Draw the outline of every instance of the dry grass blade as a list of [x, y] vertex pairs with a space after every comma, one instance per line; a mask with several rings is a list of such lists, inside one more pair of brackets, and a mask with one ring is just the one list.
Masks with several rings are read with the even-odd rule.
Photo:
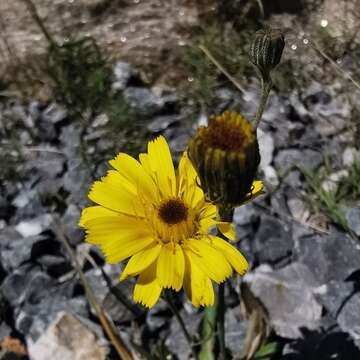
[[346, 80], [350, 80], [356, 88], [360, 90], [360, 84], [347, 72], [343, 69], [329, 56], [324, 52], [316, 42], [312, 41], [308, 44], [310, 44], [310, 46], [332, 65], [335, 69], [341, 73]]
[[263, 305], [252, 293], [249, 287], [244, 282], [241, 287], [242, 299], [242, 307], [244, 312], [248, 318], [249, 322], [249, 325], [247, 329], [242, 355], [242, 358], [248, 360], [253, 358], [256, 353], [266, 341], [270, 334], [271, 328], [270, 330], [269, 319], [267, 313]]
[[125, 346], [123, 342], [120, 338], [115, 332], [111, 323], [107, 317], [103, 310], [97, 301], [95, 295], [93, 291], [89, 285], [87, 280], [84, 274], [81, 269], [74, 252], [69, 243], [66, 237], [59, 224], [58, 219], [54, 218], [52, 228], [57, 237], [61, 240], [69, 254], [71, 259], [78, 274], [79, 274], [80, 280], [85, 290], [85, 293], [89, 301], [93, 307], [96, 313], [105, 332], [110, 340], [121, 360], [131, 360], [134, 358], [132, 356]]
[[202, 45], [199, 45], [199, 47], [214, 65], [226, 76], [241, 93], [244, 94], [246, 93], [245, 89], [243, 88], [231, 74], [217, 61], [206, 47]]

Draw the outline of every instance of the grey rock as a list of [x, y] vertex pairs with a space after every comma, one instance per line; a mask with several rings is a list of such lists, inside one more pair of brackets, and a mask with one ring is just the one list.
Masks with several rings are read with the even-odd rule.
[[258, 214], [256, 210], [253, 205], [251, 203], [235, 208], [233, 219], [233, 222], [237, 225], [241, 226], [248, 225], [254, 222], [258, 218]]
[[13, 199], [12, 204], [18, 208], [23, 208], [29, 204], [36, 194], [36, 191], [34, 190], [28, 189], [24, 189], [20, 191], [19, 191], [16, 197]]
[[77, 360], [105, 360], [109, 350], [107, 345], [103, 338], [99, 339], [97, 335], [88, 327], [88, 323], [83, 321], [81, 318], [65, 312], [60, 312], [39, 339], [34, 343], [29, 340], [28, 345], [29, 356], [33, 360], [49, 360], [47, 359], [60, 360], [68, 359]]
[[345, 215], [348, 225], [353, 232], [358, 236], [360, 236], [360, 207], [356, 207], [358, 208], [351, 208], [346, 210]]
[[2, 343], [3, 339], [11, 334], [12, 330], [5, 322], [1, 322], [0, 325], [0, 343]]
[[236, 236], [237, 239], [240, 240], [237, 244], [239, 245], [239, 249], [250, 263], [253, 263], [254, 259], [254, 243], [253, 239], [254, 233], [254, 224], [258, 221], [259, 215], [258, 213], [252, 204], [247, 204], [242, 206], [235, 209], [233, 221], [235, 226]]
[[215, 91], [215, 95], [216, 103], [217, 103], [213, 112], [214, 113], [219, 114], [225, 111], [230, 108], [231, 108], [235, 98], [236, 98], [238, 94], [228, 88], [220, 88]]
[[124, 90], [126, 87], [128, 82], [133, 74], [133, 70], [130, 64], [125, 62], [119, 61], [115, 64], [114, 70], [115, 80], [113, 84], [113, 89], [116, 90]]
[[67, 201], [71, 203], [72, 202], [80, 205], [81, 206], [85, 204], [87, 200], [87, 195], [90, 189], [92, 181], [91, 169], [86, 164], [83, 159], [76, 157], [68, 160], [68, 170], [65, 174], [63, 178], [63, 187], [71, 194]]
[[346, 299], [353, 293], [354, 287], [351, 282], [345, 282], [333, 280], [321, 287], [320, 291], [318, 291], [317, 297], [322, 304], [330, 314], [333, 318], [337, 318], [339, 311], [344, 304], [345, 306]]
[[240, 305], [233, 308], [228, 308], [225, 314], [225, 341], [226, 345], [230, 350], [233, 358], [241, 358], [241, 353], [243, 349], [248, 323], [245, 319], [241, 317]]
[[48, 145], [38, 146], [41, 147], [41, 151], [37, 152], [35, 158], [27, 161], [26, 165], [26, 169], [31, 171], [34, 169], [39, 173], [42, 178], [46, 178], [53, 179], [60, 175], [64, 171], [65, 158], [58, 148], [50, 147]]
[[[102, 307], [109, 315], [113, 321], [121, 323], [122, 322], [126, 322], [134, 319], [134, 314], [111, 292], [102, 275], [100, 269], [92, 269], [87, 271], [85, 276], [89, 282], [89, 284], [96, 294], [98, 301]], [[112, 281], [112, 286], [116, 287], [115, 292], [120, 292], [122, 297], [126, 299], [131, 299], [132, 295], [133, 285], [128, 281], [117, 285], [119, 274], [121, 273], [122, 265], [118, 266], [105, 266], [104, 270]], [[133, 307], [136, 312], [139, 309], [134, 305]], [[129, 304], [133, 305], [131, 300]]]
[[56, 124], [62, 121], [67, 118], [68, 113], [66, 108], [63, 106], [56, 103], [51, 103], [41, 114], [41, 119], [46, 122], [53, 124]]
[[148, 311], [146, 318], [146, 322], [147, 326], [152, 333], [156, 333], [168, 323], [168, 319], [160, 314], [159, 313], [158, 309], [154, 308], [153, 308]]
[[360, 259], [360, 245], [345, 234], [341, 233], [335, 233], [328, 235], [313, 235], [299, 238], [295, 247], [295, 252], [300, 262], [308, 266], [312, 271], [315, 277], [321, 284], [325, 284], [332, 280], [344, 280], [355, 271], [359, 269]]
[[347, 123], [347, 119], [351, 116], [351, 107], [347, 97], [342, 96], [334, 96], [330, 102], [325, 104], [318, 104], [313, 111], [316, 117], [316, 123], [315, 128], [320, 134], [324, 136], [328, 136], [337, 134], [342, 131], [345, 127]]
[[63, 185], [63, 181], [61, 177], [59, 177], [55, 179], [44, 178], [46, 179], [41, 179], [36, 185], [36, 196], [44, 201], [44, 199], [48, 200], [56, 198], [58, 198], [59, 191], [60, 191]]
[[26, 304], [16, 316], [15, 327], [26, 336], [27, 341], [35, 341], [43, 334], [46, 329], [61, 311], [68, 311], [74, 314], [86, 317], [88, 316], [87, 309], [87, 303], [86, 299], [82, 297], [72, 298], [59, 294], [54, 293], [50, 293], [47, 297], [43, 298], [39, 303], [33, 304]]
[[31, 236], [23, 237], [19, 232], [12, 228], [7, 228], [2, 231], [0, 238], [0, 250], [1, 248], [0, 257], [0, 262], [4, 269], [8, 272], [16, 268], [24, 262], [30, 260], [33, 247], [34, 244], [43, 239], [43, 237], [37, 235]]
[[57, 278], [70, 272], [71, 272], [73, 268], [70, 262], [62, 256], [49, 254], [44, 254], [36, 259], [37, 264], [41, 264], [48, 274], [52, 276]]
[[273, 166], [268, 165], [263, 168], [262, 169], [265, 179], [266, 183], [275, 188], [276, 187], [279, 185], [279, 179], [276, 171]]
[[276, 218], [266, 216], [262, 216], [259, 229], [255, 236], [254, 243], [255, 241], [254, 248], [255, 254], [259, 260], [260, 263], [266, 263], [268, 262], [273, 264], [287, 257], [291, 256], [294, 243], [293, 242], [290, 225], [279, 222]]
[[38, 101], [31, 101], [28, 107], [28, 112], [30, 117], [29, 121], [30, 121], [32, 125], [31, 127], [33, 127], [35, 122], [40, 118], [42, 111], [43, 107], [44, 107], [42, 103]]
[[84, 231], [78, 226], [79, 222], [81, 213], [79, 208], [74, 204], [69, 204], [67, 208], [63, 217], [62, 216], [63, 229], [69, 241], [72, 245], [76, 245], [83, 241], [84, 237]]
[[32, 219], [24, 220], [15, 225], [15, 230], [18, 231], [23, 237], [27, 237], [39, 235], [39, 234], [48, 229], [49, 229], [52, 221], [52, 216], [49, 214], [44, 214], [39, 216]]
[[310, 149], [303, 149], [299, 150], [295, 149], [287, 149], [283, 150], [280, 150], [277, 155], [275, 159], [275, 164], [277, 169], [281, 170], [285, 170], [295, 165], [302, 167], [308, 170], [313, 170], [317, 168], [322, 162], [322, 155], [317, 151]]
[[263, 169], [270, 165], [272, 162], [273, 158], [273, 154], [275, 146], [274, 144], [274, 140], [270, 132], [264, 132], [263, 130], [259, 129], [258, 130], [258, 135], [259, 149], [261, 157], [260, 168]]
[[250, 288], [254, 295], [264, 304], [270, 319], [271, 324], [278, 335], [286, 338], [295, 339], [301, 337], [301, 328], [313, 329], [317, 327], [321, 318], [322, 306], [317, 302], [314, 294], [318, 284], [310, 270], [302, 264], [298, 263], [293, 263], [279, 270], [272, 270], [269, 266], [263, 265], [259, 266], [255, 271], [246, 275], [244, 280], [250, 284]]
[[97, 115], [94, 119], [92, 123], [92, 127], [96, 128], [105, 126], [109, 122], [109, 118], [107, 114], [103, 113], [98, 115]]
[[353, 147], [347, 147], [344, 151], [342, 157], [342, 161], [344, 166], [348, 167], [352, 165], [355, 161], [359, 161], [360, 159], [360, 151]]
[[283, 183], [287, 185], [291, 188], [297, 188], [299, 189], [303, 188], [305, 182], [304, 181], [304, 175], [298, 170], [291, 170], [283, 179]]
[[132, 108], [138, 113], [145, 116], [150, 116], [154, 115], [162, 109], [164, 105], [164, 101], [161, 97], [157, 96], [147, 88], [133, 87], [127, 87], [124, 92], [124, 96], [127, 101]]
[[352, 296], [348, 299], [346, 301], [337, 318], [340, 328], [345, 332], [350, 334], [354, 339], [360, 343], [360, 310], [359, 312], [360, 306], [360, 293], [358, 292]]
[[6, 277], [0, 289], [8, 303], [12, 306], [14, 310], [15, 328], [26, 336], [27, 340], [35, 341], [44, 332], [47, 327], [55, 318], [60, 311], [66, 311], [86, 317], [88, 316], [87, 305], [87, 300], [83, 297], [73, 297], [74, 283], [70, 282], [60, 284], [55, 280], [42, 271], [40, 267], [26, 264], [21, 266]]
[[70, 124], [70, 125], [62, 128], [61, 131], [60, 136], [60, 140], [62, 144], [62, 150], [67, 157], [70, 158], [77, 157], [79, 156], [79, 152], [81, 145], [81, 131], [80, 127], [74, 124]]
[[[176, 354], [179, 360], [188, 360], [190, 356], [191, 351], [179, 324], [176, 318], [174, 316], [171, 320], [170, 332], [165, 342], [165, 344], [172, 353]], [[187, 314], [184, 310], [180, 310], [180, 314], [184, 321], [187, 327], [187, 329], [191, 334], [195, 334], [198, 328], [200, 320], [200, 317]]]
[[287, 200], [287, 204], [290, 212], [294, 219], [295, 219], [301, 223], [304, 224], [309, 217], [310, 216], [310, 212], [306, 203], [302, 200], [296, 197], [292, 197]]
[[165, 116], [160, 116], [156, 117], [151, 121], [147, 127], [149, 131], [157, 133], [163, 131], [171, 125], [180, 121], [181, 119], [182, 118], [178, 115], [163, 115]]
[[[46, 288], [54, 286], [55, 283], [53, 279], [41, 272], [40, 268], [36, 266], [34, 267], [27, 264], [23, 265], [15, 270], [8, 276], [5, 279], [1, 286], [1, 291], [4, 297], [9, 303], [13, 307], [18, 307], [23, 304], [32, 292], [33, 291], [41, 290], [39, 294], [44, 294]], [[38, 289], [34, 286], [40, 282], [43, 286]]]
[[102, 128], [97, 128], [99, 129], [93, 130], [85, 135], [84, 138], [87, 142], [92, 142], [97, 141], [102, 138], [106, 136], [107, 136], [108, 131], [106, 129]]
[[169, 145], [173, 152], [176, 153], [182, 153], [187, 147], [189, 142], [190, 136], [188, 133], [183, 133], [178, 135], [169, 141]]

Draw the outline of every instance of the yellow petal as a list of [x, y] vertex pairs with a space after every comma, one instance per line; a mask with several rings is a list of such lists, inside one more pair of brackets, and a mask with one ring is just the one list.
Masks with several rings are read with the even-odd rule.
[[100, 181], [95, 181], [88, 196], [91, 200], [100, 205], [111, 210], [122, 213], [140, 217], [144, 216], [144, 210], [142, 205], [135, 193], [134, 193], [127, 188], [128, 182], [118, 183], [118, 176], [122, 176], [119, 174], [114, 176], [114, 171]]
[[232, 269], [230, 265], [224, 255], [210, 244], [203, 240], [199, 239], [191, 239], [188, 243], [188, 248], [192, 251], [188, 251], [187, 253], [191, 261], [194, 261], [199, 268], [203, 271], [205, 275], [209, 277], [218, 283], [220, 283], [231, 276], [232, 272]]
[[164, 137], [159, 135], [155, 140], [148, 143], [148, 158], [150, 165], [151, 169], [155, 174], [156, 179], [159, 186], [164, 195], [169, 196], [176, 196], [176, 181], [175, 172], [171, 155], [169, 147]]
[[234, 227], [232, 223], [224, 222], [217, 222], [217, 226], [221, 233], [227, 238], [234, 241], [236, 238], [235, 228]]
[[177, 291], [181, 289], [183, 282], [184, 272], [185, 268], [184, 255], [181, 247], [177, 244], [169, 243], [162, 247], [157, 263], [157, 276], [160, 286], [167, 288], [172, 288]]
[[185, 264], [184, 287], [185, 292], [192, 303], [195, 307], [204, 306], [210, 306], [214, 304], [214, 292], [212, 283], [209, 277], [204, 274], [196, 264], [193, 260], [192, 262], [186, 251], [184, 251], [185, 259]]
[[157, 281], [156, 276], [156, 261], [153, 264], [140, 274], [134, 289], [134, 301], [143, 305], [149, 308], [153, 307], [158, 300], [161, 292], [161, 288]]
[[88, 228], [86, 237], [86, 241], [92, 244], [99, 245], [106, 258], [107, 263], [115, 263], [120, 262], [144, 249], [145, 249], [155, 242], [152, 235], [149, 232], [147, 228], [136, 226], [132, 224], [110, 222], [108, 220], [96, 226], [93, 225]]
[[109, 244], [102, 245], [101, 248], [106, 258], [106, 262], [110, 264], [114, 264], [122, 261], [151, 245], [155, 241], [150, 237], [137, 238], [131, 237], [131, 239], [122, 239], [122, 241], [116, 244], [113, 243]]
[[91, 219], [86, 222], [86, 240], [91, 243], [97, 245], [101, 245], [112, 242], [118, 242], [122, 237], [126, 237], [130, 234], [134, 233], [144, 235], [150, 235], [150, 229], [140, 220], [134, 217], [129, 216], [122, 214], [117, 213], [117, 216], [109, 217], [105, 217], [95, 218]]
[[203, 233], [206, 234], [209, 232], [210, 227], [212, 227], [218, 224], [218, 220], [217, 222], [215, 219], [208, 217], [206, 218], [200, 219], [199, 224], [200, 222], [200, 228]]
[[115, 212], [107, 209], [101, 206], [94, 206], [83, 209], [82, 212], [79, 222], [79, 226], [84, 227], [86, 227], [86, 223], [91, 220], [98, 218], [107, 217], [115, 217], [119, 214]]
[[218, 237], [212, 236], [210, 237], [211, 241], [214, 247], [216, 248], [223, 253], [227, 260], [231, 265], [240, 275], [244, 275], [248, 269], [249, 266], [247, 261], [243, 255], [233, 246], [226, 241]]
[[198, 204], [204, 202], [204, 194], [202, 190], [199, 185], [200, 181], [194, 168], [191, 162], [188, 157], [187, 152], [184, 152], [182, 157], [179, 163], [178, 171], [179, 183], [178, 194], [186, 203], [190, 205], [194, 208], [198, 206]]
[[121, 175], [134, 185], [136, 189], [141, 190], [149, 200], [156, 200], [156, 195], [157, 193], [155, 184], [152, 179], [139, 162], [135, 159], [128, 155], [124, 153], [119, 153], [114, 159], [109, 162]]
[[137, 187], [130, 181], [116, 170], [109, 170], [106, 175], [106, 176], [102, 177], [101, 181], [107, 184], [114, 186], [120, 187], [135, 195], [137, 194]]
[[252, 190], [251, 192], [247, 194], [246, 199], [241, 205], [247, 204], [248, 203], [253, 200], [257, 197], [264, 193], [263, 189], [264, 187], [264, 185], [262, 181], [257, 180], [253, 182], [252, 186]]
[[210, 203], [206, 203], [200, 211], [201, 213], [201, 217], [202, 219], [209, 218], [216, 218], [217, 212], [217, 210], [216, 206]]
[[124, 280], [130, 276], [135, 276], [142, 272], [151, 265], [157, 259], [161, 249], [161, 244], [157, 244], [151, 247], [132, 256], [126, 266], [122, 274], [121, 273], [120, 281]]
[[153, 177], [154, 174], [152, 173], [151, 166], [149, 158], [149, 155], [146, 153], [142, 153], [140, 154], [139, 155], [139, 160], [144, 169], [148, 174], [151, 177]]

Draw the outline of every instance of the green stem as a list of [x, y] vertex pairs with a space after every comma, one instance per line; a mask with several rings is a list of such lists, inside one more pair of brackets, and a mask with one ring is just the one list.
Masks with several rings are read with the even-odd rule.
[[261, 97], [259, 107], [256, 114], [255, 124], [255, 128], [257, 128], [261, 120], [264, 110], [265, 110], [269, 95], [272, 85], [272, 81], [270, 77], [271, 76], [266, 77], [262, 76], [261, 79]]
[[[220, 352], [220, 360], [226, 360], [227, 356], [226, 352], [225, 333], [225, 307], [226, 309], [225, 303], [224, 292], [225, 284], [221, 283], [218, 288], [217, 311], [217, 328], [218, 340]], [[218, 210], [220, 221], [232, 222], [233, 219], [234, 209], [232, 206], [224, 205], [226, 206], [219, 206]], [[218, 236], [226, 240], [225, 236], [218, 230]]]
[[225, 329], [224, 325], [225, 321], [225, 309], [224, 288], [224, 283], [221, 283], [218, 288], [218, 294], [217, 315], [217, 323], [218, 337], [220, 352], [220, 359], [222, 360], [226, 360], [226, 356], [225, 335]]
[[193, 341], [192, 337], [188, 331], [184, 322], [177, 308], [174, 303], [170, 292], [169, 291], [165, 291], [165, 298], [171, 310], [175, 316], [182, 330], [191, 350], [192, 354], [194, 360], [197, 360], [198, 358], [197, 354], [195, 350]]
[[217, 302], [215, 305], [207, 307], [204, 310], [201, 327], [201, 349], [199, 353], [199, 360], [215, 360], [213, 349], [214, 347], [215, 337], [214, 337], [216, 325], [217, 317]]

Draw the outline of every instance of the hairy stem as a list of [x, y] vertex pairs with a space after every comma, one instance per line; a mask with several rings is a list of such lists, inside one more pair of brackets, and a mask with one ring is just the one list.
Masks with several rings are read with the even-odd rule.
[[[220, 352], [220, 357], [218, 357], [222, 360], [226, 360], [227, 356], [226, 352], [225, 333], [225, 308], [224, 287], [225, 287], [224, 283], [221, 283], [218, 288], [217, 311], [217, 328], [218, 340]], [[219, 206], [218, 210], [219, 214], [220, 221], [232, 222], [234, 210], [234, 208], [230, 206]], [[225, 236], [218, 229], [218, 236], [226, 240]]]
[[268, 99], [272, 85], [272, 81], [269, 75], [266, 79], [263, 75], [261, 78], [261, 97], [259, 107], [256, 114], [255, 124], [255, 128], [257, 128], [261, 120], [264, 110], [265, 110]]

